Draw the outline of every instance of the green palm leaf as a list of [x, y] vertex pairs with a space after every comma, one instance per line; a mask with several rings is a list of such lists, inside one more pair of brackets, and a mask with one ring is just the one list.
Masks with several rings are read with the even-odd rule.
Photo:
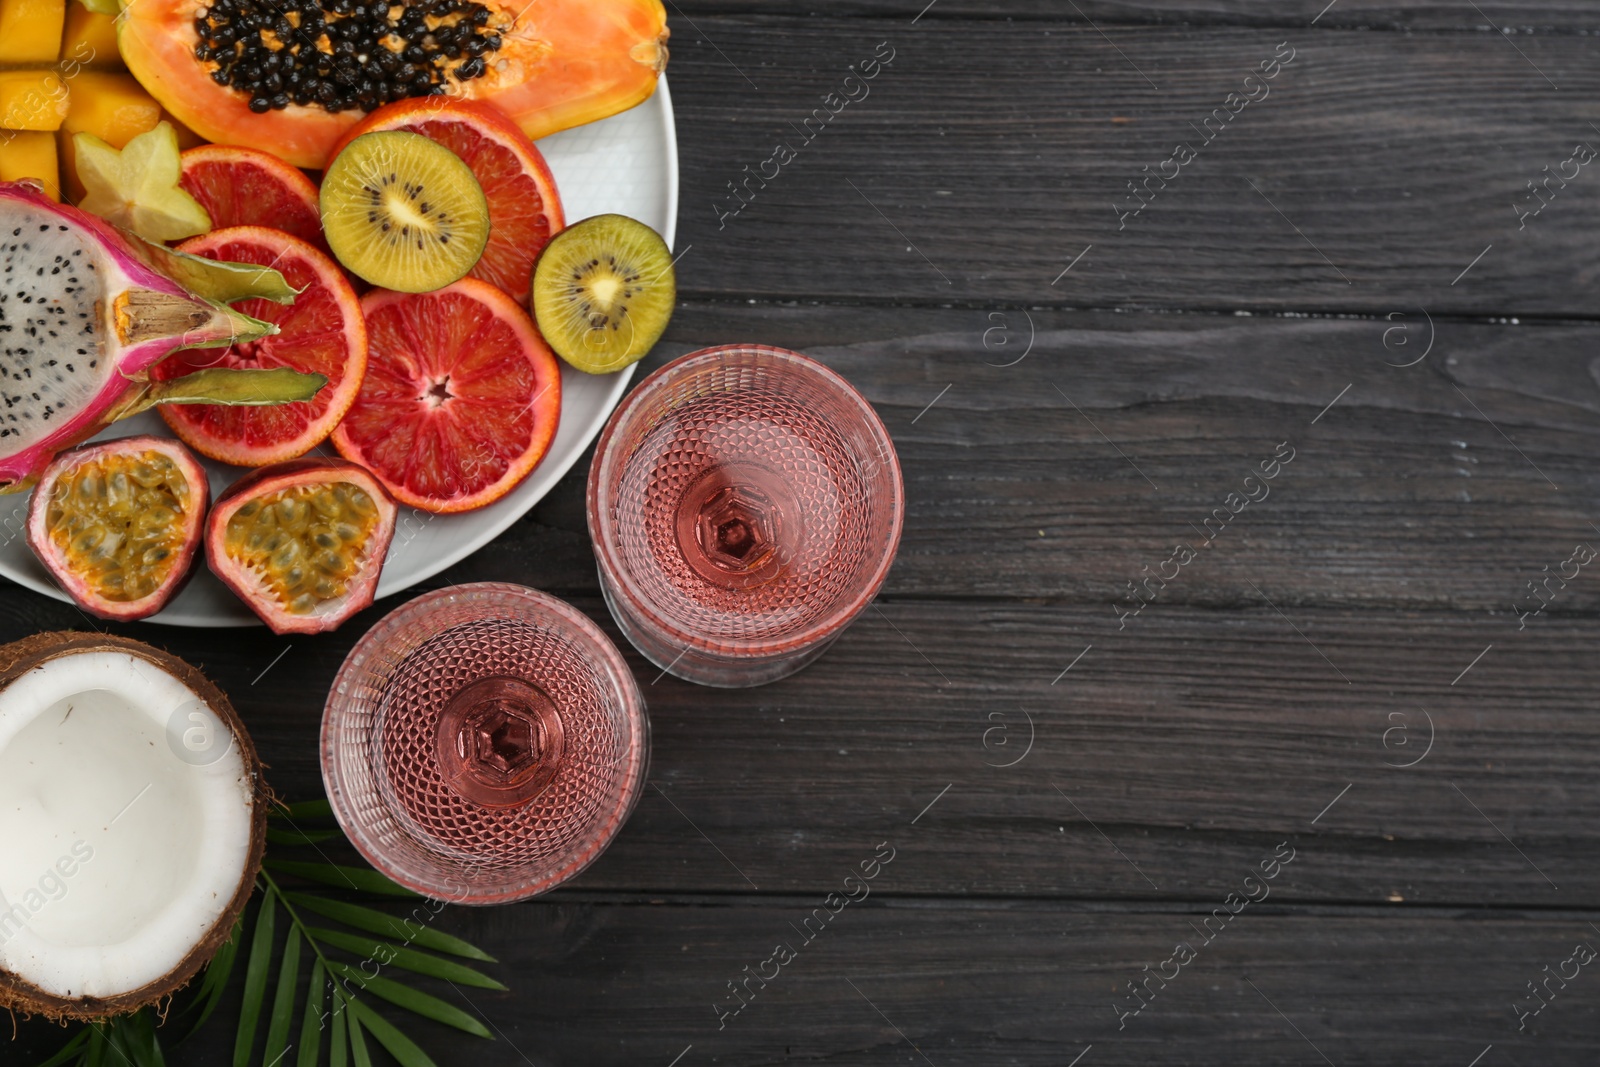
[[395, 883], [375, 870], [334, 864], [269, 859], [263, 864], [270, 871], [293, 875], [311, 881], [344, 889], [353, 889], [387, 896], [420, 899], [418, 894]]
[[408, 1037], [372, 1009], [361, 1003], [352, 1001], [352, 1009], [360, 1018], [365, 1027], [403, 1067], [438, 1067], [432, 1059]]
[[273, 942], [276, 895], [269, 889], [264, 892], [256, 923], [250, 955], [246, 968], [243, 1002], [234, 1050], [233, 1067], [248, 1067], [256, 1031], [262, 1007]]
[[[361, 1026], [352, 1010], [347, 1015], [347, 1022], [352, 1062], [355, 1067], [371, 1067], [371, 1062], [362, 1033]], [[355, 1001], [350, 1000], [346, 1003], [353, 1010]]]
[[334, 990], [331, 1033], [330, 1038], [330, 1067], [346, 1067], [347, 1063], [348, 1044], [346, 1024], [348, 1009], [348, 1002], [335, 985]]
[[82, 1059], [84, 1055], [84, 1049], [90, 1040], [91, 1028], [83, 1028], [65, 1045], [48, 1059], [35, 1066], [38, 1067], [60, 1067], [70, 1061], [77, 1061]]
[[[289, 922], [266, 1024], [262, 1064], [278, 1067], [289, 1051], [297, 989], [303, 963], [311, 965], [295, 1067], [320, 1067], [323, 1032], [331, 1020], [329, 1067], [372, 1067], [366, 1036], [371, 1035], [403, 1067], [435, 1067], [434, 1062], [412, 1039], [354, 994], [362, 990], [415, 1014], [490, 1040], [491, 1032], [472, 1015], [439, 998], [389, 977], [367, 976], [353, 965], [327, 956], [334, 949], [456, 984], [496, 990], [507, 988], [480, 970], [434, 953], [493, 963], [494, 958], [466, 941], [425, 925], [438, 910], [423, 918], [399, 917], [363, 904], [327, 898], [319, 888], [283, 893], [272, 874], [288, 874], [319, 885], [401, 899], [424, 899], [370, 868], [274, 858], [267, 860], [257, 884], [261, 896], [251, 930], [241, 915], [195, 987], [195, 997], [181, 1010], [188, 1038], [205, 1024], [223, 999], [241, 955], [245, 955], [242, 1002], [232, 1057], [233, 1067], [250, 1067], [266, 1004], [280, 904]], [[40, 1067], [166, 1067], [154, 1011], [144, 1009], [82, 1027]], [[272, 810], [268, 839], [275, 846], [303, 847], [343, 836], [326, 825], [333, 813], [325, 799]], [[307, 926], [296, 909], [303, 909], [358, 931]], [[296, 820], [325, 823], [309, 830], [296, 825]], [[242, 951], [248, 933], [249, 952]]]
[[141, 1010], [113, 1021], [114, 1032], [120, 1032], [124, 1050], [138, 1067], [165, 1067], [164, 1056], [155, 1031], [155, 1024], [151, 1011]]
[[180, 1040], [185, 1040], [201, 1028], [219, 1004], [233, 970], [242, 938], [243, 920], [242, 914], [236, 920], [229, 938], [221, 947], [206, 968], [199, 987], [199, 996], [187, 1010], [197, 1013], [192, 1024]]
[[368, 937], [320, 927], [308, 929], [308, 934], [320, 941], [382, 963], [464, 985], [504, 991], [506, 986], [474, 969], [452, 961]]
[[330, 969], [358, 987], [407, 1010], [483, 1038], [492, 1038], [491, 1034], [477, 1019], [449, 1003], [396, 981], [379, 976], [369, 977], [352, 965], [330, 960]]
[[287, 937], [279, 971], [278, 984], [275, 992], [262, 1063], [275, 1066], [286, 1053], [299, 971], [302, 941], [299, 931], [291, 926]]
[[85, 1060], [86, 1067], [103, 1067], [107, 1045], [105, 1031], [102, 1024], [91, 1024], [89, 1031], [90, 1035], [88, 1051]]
[[134, 1067], [164, 1067], [164, 1061], [151, 1024], [145, 1013], [141, 1010], [133, 1013], [111, 1018], [99, 1027], [104, 1035], [105, 1045], [116, 1054], [116, 1063], [130, 1065]]
[[320, 1058], [323, 1007], [326, 993], [326, 973], [322, 960], [318, 959], [314, 962], [309, 982], [296, 1067], [316, 1067]]
[[274, 806], [269, 809], [269, 817], [282, 819], [293, 822], [331, 818], [332, 814], [331, 804], [326, 798], [302, 801], [283, 806]]
[[297, 828], [289, 829], [274, 827], [269, 827], [266, 832], [267, 843], [293, 846], [308, 845], [339, 838], [343, 836], [338, 830], [302, 830]]
[[496, 962], [494, 958], [466, 941], [421, 925], [411, 920], [393, 916], [369, 907], [298, 892], [289, 892], [284, 895], [296, 906], [361, 930], [420, 947], [487, 962]]

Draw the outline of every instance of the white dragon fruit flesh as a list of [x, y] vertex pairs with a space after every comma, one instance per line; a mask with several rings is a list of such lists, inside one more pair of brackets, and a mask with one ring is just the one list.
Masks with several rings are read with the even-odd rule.
[[[26, 488], [57, 453], [93, 435], [106, 424], [157, 403], [192, 402], [266, 404], [308, 399], [326, 380], [289, 371], [208, 370], [163, 383], [148, 382], [146, 372], [154, 364], [177, 349], [222, 346], [266, 336], [277, 328], [229, 308], [223, 301], [263, 292], [225, 292], [227, 284], [202, 296], [154, 267], [166, 263], [193, 285], [204, 281], [213, 267], [143, 243], [102, 220], [44, 196], [35, 182], [0, 183], [0, 493]], [[254, 266], [253, 275], [271, 275], [281, 287], [282, 277]]]

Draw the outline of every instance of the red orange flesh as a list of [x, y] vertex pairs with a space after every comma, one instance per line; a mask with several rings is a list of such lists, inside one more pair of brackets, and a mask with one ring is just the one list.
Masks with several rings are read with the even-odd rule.
[[341, 455], [368, 468], [400, 502], [440, 514], [480, 508], [502, 497], [527, 476], [546, 454], [559, 424], [560, 366], [524, 309], [496, 287], [469, 277], [441, 289], [417, 295], [376, 290], [362, 299], [370, 340], [368, 371], [358, 397], [330, 439]]
[[322, 251], [327, 251], [320, 220], [317, 188], [305, 174], [272, 155], [258, 149], [228, 145], [203, 145], [183, 152], [180, 184], [210, 213], [213, 229], [244, 225], [256, 225], [281, 230], [310, 243]]

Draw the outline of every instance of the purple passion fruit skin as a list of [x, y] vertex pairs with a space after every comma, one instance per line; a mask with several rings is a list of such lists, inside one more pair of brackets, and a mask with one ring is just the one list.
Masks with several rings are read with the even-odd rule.
[[258, 469], [227, 490], [212, 509], [205, 533], [206, 555], [211, 570], [277, 634], [329, 632], [373, 602], [381, 569], [394, 533], [398, 507], [383, 486], [363, 467], [341, 460], [312, 457]]
[[202, 538], [209, 495], [206, 474], [189, 449], [175, 440], [143, 435], [83, 446], [56, 456], [42, 471], [29, 505], [26, 528], [29, 545], [63, 590], [85, 611], [107, 620], [130, 621], [145, 618], [161, 610], [188, 580]]

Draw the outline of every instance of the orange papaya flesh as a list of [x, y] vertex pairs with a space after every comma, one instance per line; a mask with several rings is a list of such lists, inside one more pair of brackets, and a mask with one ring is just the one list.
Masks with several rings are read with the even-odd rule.
[[[612, 115], [641, 103], [653, 93], [667, 60], [665, 10], [658, 0], [478, 0], [490, 12], [488, 25], [500, 38], [500, 48], [484, 53], [485, 73], [462, 81], [452, 73], [461, 60], [446, 64], [445, 92], [495, 104], [532, 139]], [[194, 22], [207, 0], [140, 0], [124, 9], [118, 32], [120, 52], [128, 69], [170, 115], [210, 142], [256, 146], [300, 167], [318, 170], [327, 164], [333, 145], [368, 112], [357, 106], [332, 113], [313, 103], [256, 113], [250, 109], [250, 93], [212, 80], [219, 63], [195, 56], [201, 38]], [[287, 44], [291, 50], [314, 47], [312, 41]]]

